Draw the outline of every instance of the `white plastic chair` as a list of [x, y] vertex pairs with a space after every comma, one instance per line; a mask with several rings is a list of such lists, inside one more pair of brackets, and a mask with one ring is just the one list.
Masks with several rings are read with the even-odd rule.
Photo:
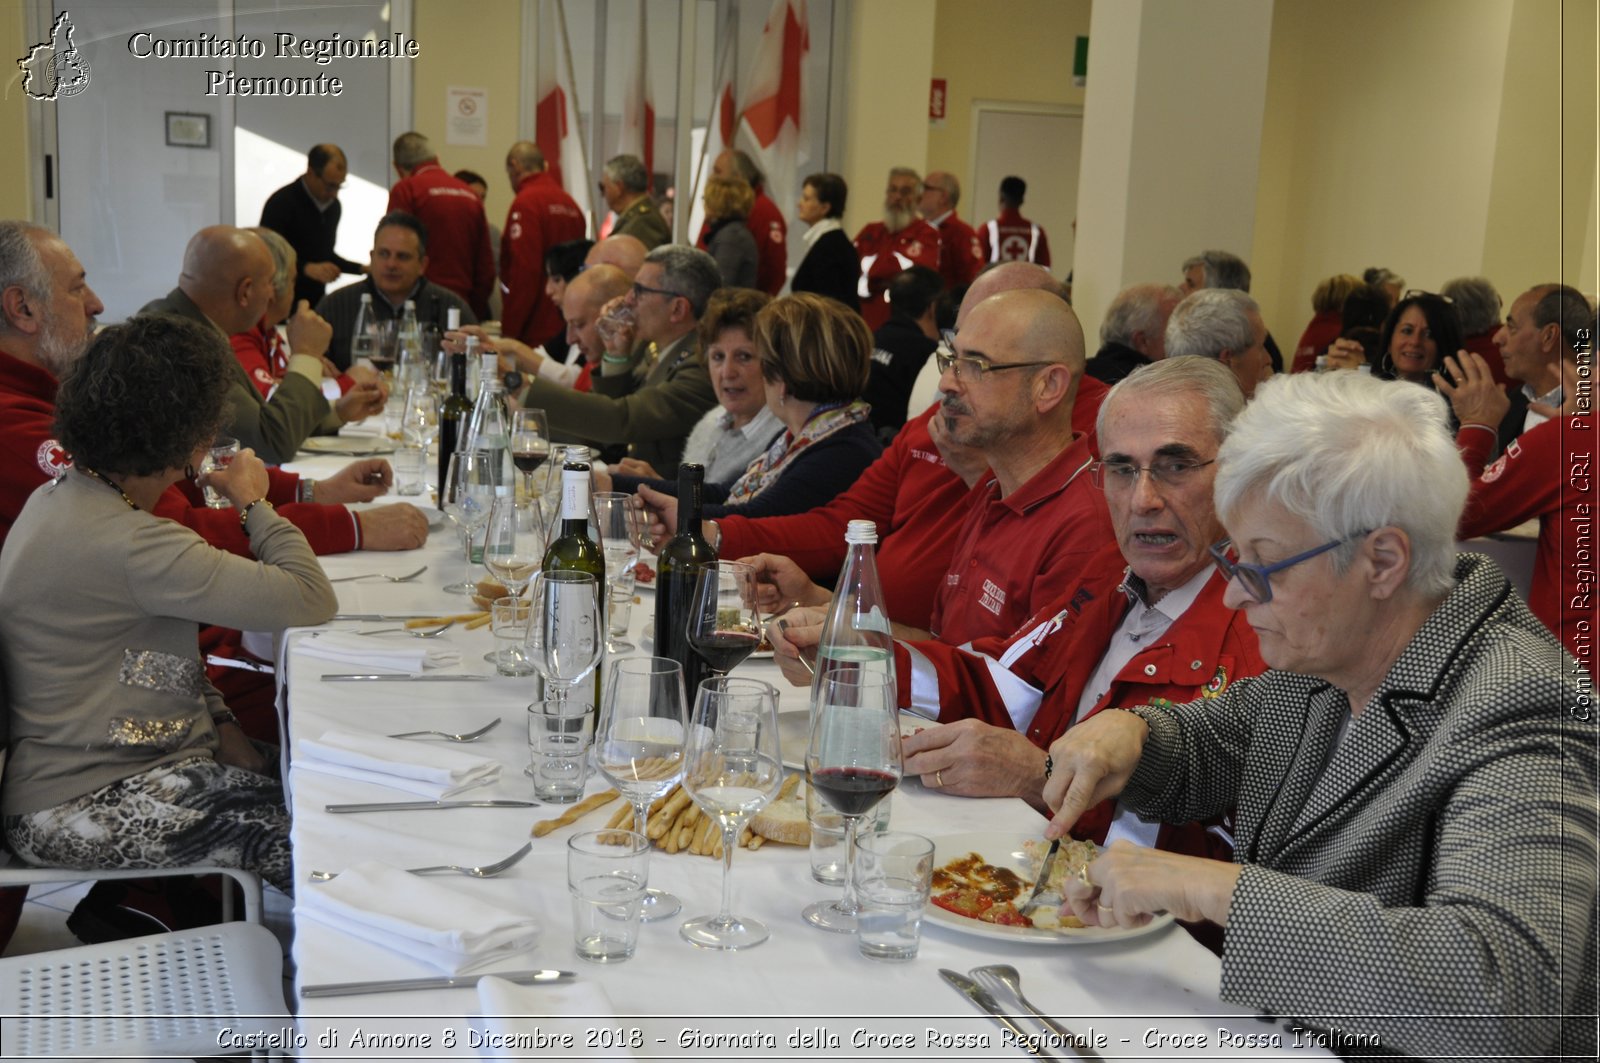
[[257, 924], [237, 923], [0, 959], [0, 1040], [6, 1056], [54, 1058], [216, 1056], [249, 1048], [253, 1057], [280, 1056], [270, 1038], [289, 1027], [282, 989], [283, 962], [280, 944], [271, 932]]
[[[95, 870], [34, 867], [23, 863], [14, 855], [0, 847], [0, 887], [37, 885], [120, 879], [139, 879], [218, 875], [230, 877], [241, 887], [245, 901], [244, 921], [257, 924], [261, 922], [263, 886], [259, 875], [242, 869], [209, 865], [160, 868], [116, 870]], [[223, 923], [235, 919], [233, 890], [225, 888], [221, 892], [221, 909]]]

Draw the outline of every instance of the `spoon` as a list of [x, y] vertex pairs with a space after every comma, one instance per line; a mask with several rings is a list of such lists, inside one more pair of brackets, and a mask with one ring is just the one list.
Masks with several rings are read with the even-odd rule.
[[409, 732], [387, 735], [386, 737], [399, 739], [428, 736], [434, 736], [441, 737], [453, 742], [472, 742], [491, 731], [502, 722], [502, 718], [497, 717], [488, 724], [477, 729], [463, 734], [426, 730]]
[[425, 565], [415, 571], [404, 575], [398, 576], [381, 573], [372, 573], [335, 578], [328, 581], [332, 583], [361, 580], [371, 578], [380, 578], [393, 583], [405, 583], [415, 579], [427, 571], [428, 566]]
[[1080, 1038], [1035, 1006], [1022, 992], [1019, 971], [1013, 965], [993, 964], [972, 969], [969, 973], [972, 978], [992, 993], [1002, 987], [1009, 991], [1034, 1017], [1063, 1039], [1062, 1047], [1070, 1048], [1083, 1058], [1090, 1059], [1102, 1058], [1089, 1047], [1084, 1039]]
[[456, 623], [453, 619], [439, 627], [425, 630], [400, 627], [356, 632], [357, 635], [372, 635], [395, 632], [404, 632], [416, 638], [430, 639], [437, 637]]
[[[532, 845], [531, 840], [517, 851], [504, 859], [482, 866], [467, 867], [451, 864], [406, 869], [407, 873], [416, 874], [424, 874], [442, 872], [454, 872], [471, 877], [480, 878], [494, 877], [522, 860], [531, 850]], [[337, 877], [339, 873], [316, 870], [311, 870], [309, 877], [314, 881], [328, 881]]]

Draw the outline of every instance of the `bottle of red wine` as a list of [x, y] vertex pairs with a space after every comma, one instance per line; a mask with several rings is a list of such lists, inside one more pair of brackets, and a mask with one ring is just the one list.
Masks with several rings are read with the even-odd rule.
[[695, 606], [694, 595], [700, 566], [717, 561], [717, 555], [702, 535], [702, 493], [704, 465], [687, 463], [680, 465], [676, 533], [659, 554], [654, 635], [656, 655], [677, 661], [683, 669], [686, 694], [692, 703], [697, 694], [700, 682], [710, 674], [708, 662], [689, 644], [688, 623]]
[[467, 371], [465, 354], [457, 353], [450, 357], [450, 393], [440, 407], [440, 431], [438, 461], [438, 488], [441, 507], [443, 503], [442, 495], [451, 455], [456, 452], [474, 404], [466, 396], [466, 381]]
[[[606, 587], [603, 551], [590, 533], [591, 499], [591, 469], [589, 461], [569, 455], [562, 467], [562, 487], [560, 507], [560, 523], [556, 536], [551, 540], [543, 560], [542, 570], [546, 573], [559, 570], [586, 572], [594, 576], [598, 602], [602, 639], [607, 623], [608, 591]], [[603, 660], [595, 665], [593, 688], [593, 710], [597, 719], [601, 700], [601, 680], [604, 664]]]

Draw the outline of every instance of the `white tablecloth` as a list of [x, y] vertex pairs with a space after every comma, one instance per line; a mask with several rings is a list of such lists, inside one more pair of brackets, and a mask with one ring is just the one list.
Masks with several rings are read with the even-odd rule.
[[[1220, 962], [1175, 926], [1122, 943], [1041, 947], [978, 938], [925, 923], [920, 957], [908, 964], [886, 965], [861, 958], [851, 937], [811, 929], [799, 917], [802, 907], [833, 892], [811, 880], [806, 850], [772, 844], [734, 854], [734, 911], [766, 921], [773, 936], [759, 948], [730, 953], [700, 951], [678, 938], [680, 919], [716, 911], [720, 896], [721, 861], [687, 854], [653, 854], [650, 882], [684, 898], [683, 916], [644, 925], [636, 957], [615, 967], [586, 964], [573, 956], [564, 846], [571, 833], [603, 825], [615, 804], [538, 840], [525, 861], [495, 880], [448, 879], [447, 885], [532, 914], [544, 928], [535, 950], [499, 969], [560, 968], [574, 971], [597, 991], [579, 996], [610, 1015], [523, 1016], [487, 1024], [473, 990], [427, 991], [299, 1001], [299, 1055], [306, 1058], [473, 1058], [491, 1053], [481, 1042], [489, 1029], [527, 1038], [514, 1057], [799, 1058], [1020, 1058], [1001, 1030], [940, 980], [937, 970], [1000, 962], [1016, 966], [1031, 999], [1079, 1035], [1097, 1036], [1102, 1056], [1258, 1058], [1292, 1052], [1293, 1034], [1218, 1000]], [[470, 750], [503, 760], [502, 779], [470, 796], [531, 799], [525, 718], [532, 680], [500, 677], [477, 683], [324, 683], [321, 673], [346, 670], [296, 653], [291, 632], [282, 655], [291, 746], [331, 728], [388, 733], [426, 728], [468, 730], [500, 715], [502, 725]], [[372, 858], [398, 866], [496, 860], [524, 844], [534, 821], [560, 813], [560, 807], [328, 814], [327, 803], [405, 799], [399, 791], [307, 771], [290, 773], [297, 891], [314, 890], [310, 869], [336, 870]], [[330, 576], [431, 566], [421, 579], [405, 585], [371, 582], [337, 584], [343, 612], [456, 613], [471, 606], [439, 589], [459, 574], [455, 533], [446, 527], [424, 549], [404, 555], [356, 554], [325, 558]], [[962, 799], [928, 791], [911, 780], [893, 795], [892, 827], [933, 836], [974, 831], [1038, 833], [1044, 821], [1021, 801]], [[437, 971], [323, 924], [297, 924], [293, 956], [300, 984], [432, 976]], [[493, 673], [482, 656], [494, 643], [487, 629], [468, 632], [457, 627], [444, 635], [464, 656], [462, 670]], [[737, 673], [767, 679], [781, 690], [781, 711], [805, 708], [805, 691], [784, 684], [773, 665], [751, 660]], [[632, 620], [636, 634], [648, 626], [654, 594], [646, 590]], [[572, 1050], [534, 1048], [540, 1037], [576, 1037]], [[1276, 1036], [1286, 1051], [1235, 1048]], [[341, 463], [318, 459], [295, 468], [325, 473]], [[518, 999], [539, 1001], [538, 990], [528, 989]], [[342, 630], [376, 625], [339, 623]]]

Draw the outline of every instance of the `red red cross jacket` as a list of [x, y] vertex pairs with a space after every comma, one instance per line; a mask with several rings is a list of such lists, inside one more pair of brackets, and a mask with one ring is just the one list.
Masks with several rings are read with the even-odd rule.
[[978, 229], [979, 243], [985, 262], [1030, 261], [1047, 268], [1051, 263], [1048, 240], [1043, 228], [1023, 217], [1016, 209], [1007, 209]]
[[941, 243], [939, 271], [947, 289], [955, 290], [970, 285], [987, 262], [976, 231], [959, 218], [953, 209], [935, 224]]
[[546, 171], [523, 178], [508, 214], [501, 240], [500, 275], [503, 295], [502, 334], [536, 347], [553, 338], [564, 324], [559, 310], [545, 292], [546, 274], [543, 257], [555, 245], [584, 237], [585, 220], [575, 201], [559, 184], [552, 173]]
[[861, 274], [858, 286], [862, 313], [870, 330], [875, 332], [890, 316], [886, 290], [893, 278], [914, 264], [937, 270], [940, 266], [940, 238], [937, 230], [919, 218], [897, 233], [891, 233], [883, 222], [873, 222], [861, 229], [854, 240], [861, 262]]
[[436, 161], [423, 164], [392, 187], [386, 210], [407, 212], [425, 223], [428, 234], [426, 278], [465, 298], [480, 321], [490, 317], [488, 302], [495, 280], [495, 267], [483, 204], [468, 186], [448, 173]]

